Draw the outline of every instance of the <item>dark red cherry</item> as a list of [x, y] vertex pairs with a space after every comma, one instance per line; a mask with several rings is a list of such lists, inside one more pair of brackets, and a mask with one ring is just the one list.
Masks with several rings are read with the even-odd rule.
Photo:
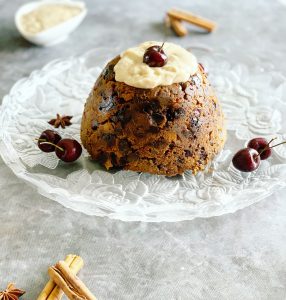
[[44, 152], [51, 152], [55, 151], [55, 147], [54, 145], [58, 143], [61, 139], [61, 137], [56, 131], [50, 130], [46, 130], [42, 132], [38, 140], [38, 147]]
[[260, 138], [262, 137], [258, 138], [255, 138], [249, 141], [247, 147], [255, 149], [260, 155], [261, 160], [264, 160], [270, 157], [272, 153], [272, 149], [271, 149], [268, 141], [264, 138]]
[[233, 156], [232, 162], [235, 168], [243, 172], [251, 172], [255, 170], [259, 167], [260, 163], [260, 156], [258, 152], [254, 149], [250, 148], [245, 148], [240, 150]]
[[161, 46], [155, 45], [146, 49], [146, 50], [143, 57], [143, 62], [147, 64], [148, 66], [153, 67], [161, 67], [165, 65], [167, 63], [168, 59], [163, 49], [163, 45]]
[[58, 158], [65, 162], [72, 162], [78, 159], [80, 156], [82, 152], [82, 148], [80, 144], [75, 140], [67, 138], [60, 140], [58, 144], [57, 143], [55, 152]]
[[159, 51], [161, 47], [162, 46], [157, 45], [153, 45], [155, 46], [152, 46], [148, 48], [147, 48], [145, 52], [147, 51], [156, 50], [154, 51]]

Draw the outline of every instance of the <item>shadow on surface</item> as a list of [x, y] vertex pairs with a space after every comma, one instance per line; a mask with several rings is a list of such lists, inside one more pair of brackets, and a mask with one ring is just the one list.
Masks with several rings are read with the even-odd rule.
[[17, 51], [19, 49], [36, 47], [30, 43], [23, 38], [22, 38], [20, 34], [17, 30], [16, 27], [11, 24], [6, 26], [2, 26], [0, 30], [1, 33], [0, 38], [0, 52], [8, 51], [11, 52]]

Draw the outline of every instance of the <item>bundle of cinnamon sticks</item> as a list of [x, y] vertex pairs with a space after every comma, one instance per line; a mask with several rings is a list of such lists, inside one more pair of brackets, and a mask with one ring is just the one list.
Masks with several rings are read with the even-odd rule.
[[49, 268], [48, 273], [50, 277], [50, 281], [46, 285], [43, 290], [40, 294], [37, 300], [60, 300], [64, 294], [70, 299], [77, 300], [96, 300], [96, 298], [89, 290], [85, 285], [76, 275], [80, 270], [83, 266], [83, 259], [79, 256], [70, 254], [66, 257], [64, 261], [60, 261], [53, 266]]
[[216, 27], [217, 26], [215, 22], [209, 20], [199, 16], [193, 14], [187, 11], [180, 10], [176, 9], [172, 9], [167, 12], [166, 20], [166, 24], [167, 26], [172, 28], [177, 35], [181, 37], [185, 36], [188, 32], [186, 27], [184, 26], [183, 22], [186, 22], [194, 25], [204, 29], [208, 32], [212, 32]]

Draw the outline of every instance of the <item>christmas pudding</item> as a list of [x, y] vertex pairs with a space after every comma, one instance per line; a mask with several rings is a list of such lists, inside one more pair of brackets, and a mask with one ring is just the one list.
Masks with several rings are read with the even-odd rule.
[[181, 174], [186, 170], [191, 170], [195, 173], [204, 169], [219, 151], [223, 148], [226, 134], [222, 110], [214, 91], [207, 79], [207, 75], [202, 65], [198, 64], [194, 55], [181, 47], [172, 43], [146, 42], [138, 46], [127, 50], [109, 62], [97, 80], [86, 102], [82, 119], [81, 130], [81, 137], [82, 143], [92, 158], [100, 163], [107, 169], [118, 167], [128, 170], [171, 176]]

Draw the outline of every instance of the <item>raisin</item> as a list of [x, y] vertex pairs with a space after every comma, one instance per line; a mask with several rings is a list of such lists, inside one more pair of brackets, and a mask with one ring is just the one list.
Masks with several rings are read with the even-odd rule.
[[185, 110], [182, 108], [175, 109], [169, 108], [168, 108], [166, 113], [166, 117], [168, 121], [172, 121], [179, 118], [185, 114]]
[[168, 121], [173, 121], [174, 118], [173, 115], [172, 109], [168, 108], [166, 113], [166, 117]]
[[122, 139], [124, 140], [120, 140], [119, 143], [119, 149], [121, 152], [125, 152], [129, 150], [131, 149], [129, 148], [131, 148], [129, 143], [127, 139]]
[[154, 133], [158, 133], [160, 130], [161, 129], [155, 126], [150, 126], [149, 131], [149, 132]]
[[160, 126], [161, 125], [164, 123], [165, 119], [163, 115], [159, 113], [153, 113], [152, 116], [152, 118], [156, 124]]
[[121, 157], [119, 160], [119, 166], [125, 166], [127, 163], [127, 158], [125, 157]]
[[204, 147], [201, 147], [200, 152], [200, 157], [202, 160], [206, 160], [208, 156], [206, 152]]
[[110, 155], [112, 165], [114, 166], [118, 166], [117, 159], [117, 157], [115, 153], [113, 151]]
[[184, 92], [186, 88], [187, 88], [189, 84], [188, 82], [183, 82], [185, 83], [180, 83], [182, 89]]
[[113, 147], [115, 145], [116, 139], [116, 135], [112, 134], [104, 134], [103, 133], [102, 138], [106, 143], [109, 147]]
[[150, 104], [144, 104], [143, 107], [143, 111], [150, 114], [152, 113], [152, 108]]
[[120, 121], [122, 126], [124, 127], [131, 119], [132, 118], [131, 113], [128, 106], [125, 106], [123, 107], [118, 111], [117, 116], [118, 120]]
[[161, 108], [160, 104], [158, 100], [149, 100], [148, 103], [144, 103], [142, 108], [144, 112], [149, 113], [147, 114], [152, 114], [156, 112]]
[[106, 153], [102, 152], [98, 155], [97, 160], [98, 160], [100, 164], [104, 164], [108, 159], [108, 155]]
[[120, 104], [124, 104], [125, 103], [125, 99], [121, 97], [117, 99], [117, 102]]
[[173, 141], [170, 145], [169, 143], [169, 149], [172, 150], [174, 149], [175, 145], [175, 143]]
[[187, 157], [193, 156], [192, 155], [192, 154], [190, 150], [184, 150], [186, 158]]

